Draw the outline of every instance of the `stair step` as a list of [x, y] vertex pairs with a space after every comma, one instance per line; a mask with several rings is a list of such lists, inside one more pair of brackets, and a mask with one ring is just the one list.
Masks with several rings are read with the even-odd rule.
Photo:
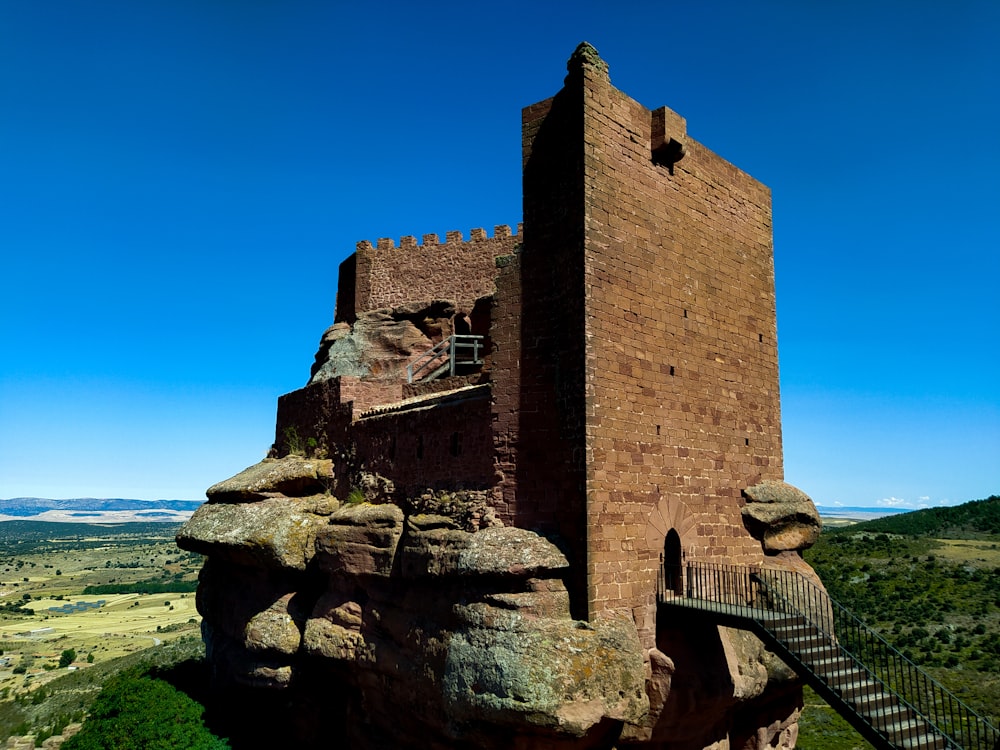
[[896, 704], [881, 707], [864, 709], [858, 708], [857, 713], [870, 721], [873, 725], [881, 727], [887, 727], [894, 723], [898, 723], [906, 717], [911, 716], [909, 710], [900, 704]]
[[837, 684], [861, 682], [866, 682], [876, 686], [874, 692], [878, 692], [880, 689], [876, 682], [869, 679], [868, 672], [859, 668], [852, 663], [848, 663], [840, 668], [828, 670], [824, 672], [817, 672], [826, 682], [833, 684]]
[[927, 726], [926, 721], [912, 717], [908, 718], [901, 718], [887, 722], [875, 724], [879, 729], [888, 734], [897, 736], [908, 737], [920, 734], [926, 734]]
[[807, 624], [805, 618], [800, 615], [783, 613], [774, 614], [772, 619], [767, 620], [768, 625], [773, 628], [784, 628], [800, 626], [804, 626]]
[[801, 653], [810, 648], [821, 646], [828, 643], [827, 638], [819, 633], [788, 633], [776, 632], [775, 635], [778, 639], [786, 644], [794, 653]]
[[882, 691], [874, 691], [874, 692], [858, 695], [850, 701], [858, 713], [866, 717], [876, 714], [881, 711], [905, 711], [905, 709], [900, 705], [896, 696], [890, 693]]
[[824, 645], [805, 649], [798, 653], [799, 658], [804, 662], [810, 665], [818, 664], [833, 658], [851, 658], [843, 654], [838, 647], [828, 644]]
[[808, 659], [803, 656], [800, 656], [801, 661], [810, 667], [817, 673], [828, 673], [842, 670], [855, 664], [849, 657], [841, 655], [836, 655], [825, 658], [817, 659]]
[[926, 733], [916, 734], [891, 741], [904, 750], [943, 750], [948, 747], [948, 743], [946, 739], [937, 733]]
[[788, 627], [778, 628], [772, 628], [771, 632], [783, 640], [790, 641], [808, 640], [814, 638], [821, 638], [823, 643], [830, 643], [828, 638], [811, 625], [789, 625]]
[[920, 734], [897, 741], [898, 745], [905, 750], [944, 750], [948, 745], [948, 741], [939, 734]]
[[834, 683], [830, 683], [845, 700], [853, 701], [854, 697], [864, 694], [873, 694], [879, 692], [879, 687], [874, 681], [862, 679], [849, 682]]

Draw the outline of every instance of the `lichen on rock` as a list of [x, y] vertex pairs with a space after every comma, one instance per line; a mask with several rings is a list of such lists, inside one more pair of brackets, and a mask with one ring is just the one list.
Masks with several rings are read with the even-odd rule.
[[822, 523], [813, 501], [802, 491], [787, 483], [778, 481], [765, 481], [746, 489], [743, 493], [747, 501], [742, 510], [745, 525], [752, 536], [760, 540], [765, 552], [769, 554], [806, 549], [815, 543], [822, 529]]

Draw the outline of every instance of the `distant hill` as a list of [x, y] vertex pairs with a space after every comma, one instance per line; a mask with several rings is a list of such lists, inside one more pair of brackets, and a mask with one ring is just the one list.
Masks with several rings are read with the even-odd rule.
[[856, 533], [860, 531], [942, 539], [976, 539], [1000, 535], [1000, 496], [993, 495], [985, 499], [968, 502], [958, 506], [923, 509], [865, 521], [830, 533]]
[[817, 510], [823, 519], [838, 519], [858, 521], [872, 520], [885, 516], [908, 512], [904, 509], [880, 507], [860, 506], [831, 506], [817, 505]]
[[124, 547], [134, 541], [138, 543], [148, 543], [152, 540], [171, 539], [180, 528], [181, 523], [147, 522], [125, 522], [100, 524], [76, 522], [44, 522], [32, 520], [11, 520], [0, 524], [0, 556], [8, 554], [21, 554], [62, 548], [64, 541], [74, 541], [79, 548], [100, 547], [106, 545], [109, 538]]
[[159, 500], [151, 501], [116, 498], [89, 498], [55, 499], [23, 497], [0, 500], [0, 521], [23, 519], [51, 522], [107, 523], [145, 521], [165, 521], [174, 522], [186, 520], [201, 505], [203, 501], [177, 500]]

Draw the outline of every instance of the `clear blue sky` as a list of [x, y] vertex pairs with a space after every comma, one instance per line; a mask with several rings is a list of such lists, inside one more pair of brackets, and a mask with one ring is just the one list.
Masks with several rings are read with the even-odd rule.
[[932, 505], [977, 499], [1000, 491], [1000, 44], [1000, 5], [996, 1], [664, 2], [347, 3], [331, 0], [5, 0], [0, 12], [0, 496], [202, 498], [206, 487], [260, 460], [272, 442], [276, 397], [305, 384], [320, 335], [332, 320], [338, 264], [358, 242], [520, 221], [520, 109], [559, 90], [569, 55], [582, 39], [595, 45], [609, 65], [613, 83], [648, 107], [669, 106], [687, 117], [690, 135], [770, 186], [773, 194], [786, 478], [826, 505]]

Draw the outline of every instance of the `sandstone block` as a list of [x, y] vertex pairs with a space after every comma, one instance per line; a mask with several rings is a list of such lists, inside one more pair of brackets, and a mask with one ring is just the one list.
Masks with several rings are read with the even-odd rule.
[[229, 503], [254, 502], [277, 496], [301, 497], [324, 493], [333, 481], [332, 461], [328, 459], [305, 458], [298, 456], [288, 456], [280, 459], [268, 458], [230, 478], [211, 486], [206, 493], [210, 503]]
[[344, 505], [329, 516], [329, 524], [319, 528], [316, 539], [316, 552], [321, 569], [332, 574], [390, 576], [397, 547], [403, 531], [403, 513], [397, 506], [389, 504], [377, 505], [360, 503], [355, 505]]
[[283, 689], [288, 687], [292, 680], [293, 672], [290, 660], [286, 657], [251, 653], [237, 642], [203, 621], [202, 632], [206, 648], [206, 657], [215, 667], [218, 673], [234, 684], [248, 687], [270, 689]]
[[307, 613], [302, 611], [296, 591], [302, 587], [301, 577], [274, 570], [270, 571], [229, 564], [215, 559], [209, 559], [203, 568], [199, 580], [196, 602], [199, 613], [218, 631], [247, 651], [258, 653], [267, 652], [290, 655], [297, 651], [301, 642], [301, 628]]
[[493, 527], [470, 533], [442, 526], [421, 528], [413, 525], [401, 551], [403, 574], [409, 576], [486, 576], [551, 577], [568, 566], [568, 561], [555, 545], [534, 532], [513, 527]]
[[623, 621], [599, 621], [590, 625], [570, 620], [545, 620], [532, 630], [515, 632], [488, 628], [475, 628], [451, 634], [442, 684], [447, 714], [457, 720], [511, 727], [533, 726], [552, 730], [563, 736], [581, 737], [605, 719], [629, 722], [639, 721], [648, 711], [642, 653], [633, 625]]
[[243, 565], [304, 570], [314, 555], [314, 545], [317, 529], [326, 522], [326, 518], [304, 511], [301, 503], [286, 498], [261, 500], [253, 503], [206, 503], [199, 507], [177, 534], [176, 541], [180, 548]]
[[818, 538], [822, 528], [820, 517], [814, 503], [806, 494], [789, 484], [777, 481], [764, 481], [743, 491], [748, 503], [741, 509], [745, 525], [753, 537], [760, 540], [765, 551], [770, 554], [805, 549], [812, 546]]

